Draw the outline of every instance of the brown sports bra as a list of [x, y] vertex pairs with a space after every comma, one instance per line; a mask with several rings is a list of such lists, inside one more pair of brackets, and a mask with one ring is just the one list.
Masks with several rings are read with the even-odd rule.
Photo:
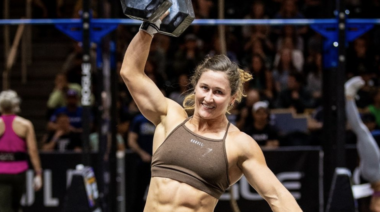
[[188, 117], [186, 120], [175, 128], [156, 151], [153, 156], [151, 169], [152, 173], [152, 177], [159, 177], [168, 178], [185, 183], [195, 188], [205, 192], [218, 199], [230, 185], [228, 174], [228, 164], [225, 145], [225, 141], [230, 123], [228, 123], [225, 135], [224, 135], [223, 139], [213, 139], [201, 136], [196, 134], [186, 127], [185, 124], [189, 119]]

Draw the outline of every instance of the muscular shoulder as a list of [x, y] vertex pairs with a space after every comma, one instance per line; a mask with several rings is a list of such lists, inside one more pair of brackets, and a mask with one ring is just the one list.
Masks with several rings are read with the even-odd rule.
[[233, 144], [235, 153], [240, 156], [238, 157], [248, 158], [252, 157], [256, 151], [260, 151], [260, 148], [256, 141], [250, 136], [243, 132], [238, 129], [237, 127], [233, 126], [233, 128], [229, 133], [229, 141]]
[[26, 119], [19, 116], [18, 116], [14, 119], [15, 123], [16, 124], [21, 127], [24, 127], [28, 129], [32, 128], [33, 126], [32, 122]]

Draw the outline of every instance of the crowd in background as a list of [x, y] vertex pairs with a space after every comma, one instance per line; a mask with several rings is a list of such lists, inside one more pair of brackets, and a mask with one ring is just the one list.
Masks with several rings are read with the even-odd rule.
[[[234, 108], [228, 116], [229, 120], [243, 131], [250, 135], [262, 146], [274, 148], [279, 146], [322, 145], [323, 112], [322, 107], [323, 100], [322, 85], [323, 73], [329, 71], [323, 67], [323, 37], [307, 26], [288, 25], [271, 27], [262, 25], [252, 26], [225, 26], [227, 56], [245, 70], [251, 73], [255, 79], [245, 84], [245, 92], [248, 96], [240, 103], [236, 103]], [[182, 105], [185, 95], [190, 92], [189, 79], [198, 64], [208, 55], [222, 54], [221, 43], [217, 27], [192, 25], [178, 38], [174, 38], [157, 34], [152, 43], [148, 60], [144, 72], [155, 82], [165, 95]], [[79, 43], [73, 43], [73, 49], [62, 66], [62, 73], [57, 75], [54, 88], [47, 102], [47, 132], [42, 141], [42, 148], [46, 150], [81, 150], [81, 137], [82, 109], [80, 105], [82, 49]], [[367, 84], [358, 92], [356, 99], [363, 116], [363, 121], [373, 130], [380, 129], [380, 28], [375, 27], [371, 31], [358, 38], [347, 46], [346, 78], [361, 75]], [[326, 2], [321, 0], [278, 0], [233, 2], [226, 0], [225, 18], [241, 19], [300, 18], [317, 18], [332, 17], [324, 9]], [[154, 131], [154, 126], [146, 126], [125, 85], [120, 78], [118, 89], [118, 143], [121, 149], [123, 145], [133, 148], [143, 158], [146, 152], [136, 148], [131, 138], [136, 140], [136, 136], [144, 136]], [[362, 1], [351, 0], [346, 2], [350, 12], [349, 17], [362, 18], [379, 18], [380, 0]], [[116, 50], [117, 66], [119, 71], [126, 48], [134, 35], [138, 30], [138, 26], [121, 26], [117, 30]], [[218, 15], [217, 0], [193, 0], [196, 19], [215, 19]], [[93, 150], [97, 150], [98, 139], [96, 135], [96, 122], [92, 127], [94, 132], [91, 136], [90, 143]], [[49, 16], [48, 11], [42, 1], [36, 1], [36, 8], [44, 11], [43, 15]], [[54, 1], [51, 6], [59, 11], [65, 10], [62, 1]], [[80, 10], [79, 2], [70, 16], [75, 18]], [[347, 143], [355, 143], [355, 138], [348, 132]], [[286, 125], [280, 123], [282, 119], [290, 120]], [[119, 18], [125, 17], [120, 10]], [[59, 13], [55, 13], [56, 17], [62, 17]], [[95, 65], [95, 52], [92, 58]], [[94, 107], [97, 100], [93, 97]]]

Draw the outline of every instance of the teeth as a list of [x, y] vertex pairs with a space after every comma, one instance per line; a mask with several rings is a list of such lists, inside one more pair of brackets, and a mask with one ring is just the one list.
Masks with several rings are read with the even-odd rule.
[[209, 106], [205, 104], [201, 104], [204, 106], [209, 109], [213, 108], [213, 106]]

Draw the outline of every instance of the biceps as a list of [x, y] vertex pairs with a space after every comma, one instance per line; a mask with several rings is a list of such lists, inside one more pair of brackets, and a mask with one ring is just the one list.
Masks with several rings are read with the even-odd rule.
[[130, 79], [123, 78], [123, 79], [129, 90], [135, 102], [139, 109], [145, 117], [151, 121], [156, 124], [159, 123], [159, 119], [161, 115], [166, 115], [168, 105], [165, 97], [153, 81], [148, 77], [144, 74], [134, 77]]
[[35, 137], [34, 130], [32, 129], [27, 130], [29, 131], [26, 138], [27, 146], [29, 151], [33, 151], [37, 150], [37, 146]]

